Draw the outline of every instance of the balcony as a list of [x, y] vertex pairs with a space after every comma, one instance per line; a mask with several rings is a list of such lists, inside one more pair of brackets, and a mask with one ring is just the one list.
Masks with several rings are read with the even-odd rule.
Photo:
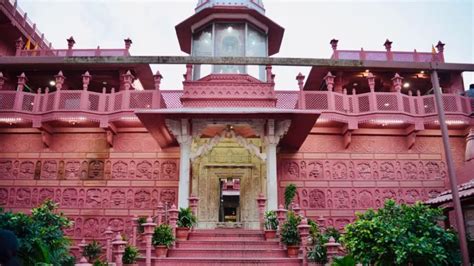
[[[90, 120], [110, 121], [119, 119], [123, 116], [135, 118], [133, 111], [140, 109], [182, 108], [181, 98], [183, 94], [182, 90], [165, 91], [159, 90], [126, 90], [109, 93], [102, 93], [83, 90], [61, 90], [54, 92], [45, 91], [36, 93], [17, 91], [0, 91], [0, 122], [14, 121], [16, 119], [24, 119], [38, 122], [63, 116], [70, 117], [80, 116]], [[328, 117], [341, 122], [351, 120], [362, 122], [374, 117], [382, 119], [403, 120], [414, 123], [418, 120], [422, 122], [431, 119], [436, 119], [437, 108], [436, 110], [434, 95], [407, 95], [397, 92], [372, 92], [352, 95], [329, 91], [275, 91], [277, 100], [276, 109], [299, 109], [316, 111], [322, 113], [324, 117]], [[446, 114], [455, 120], [466, 120], [474, 111], [474, 99], [454, 94], [443, 94], [442, 97]], [[219, 107], [234, 107], [229, 105]]]

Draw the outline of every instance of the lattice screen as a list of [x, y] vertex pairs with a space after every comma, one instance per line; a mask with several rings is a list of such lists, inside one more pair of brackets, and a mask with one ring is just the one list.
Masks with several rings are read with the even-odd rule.
[[326, 110], [328, 109], [328, 95], [325, 93], [322, 94], [318, 93], [305, 93], [305, 101], [306, 109]]
[[428, 98], [424, 98], [423, 101], [424, 109], [426, 114], [435, 113], [436, 111], [435, 105], [434, 102], [434, 98], [432, 97], [426, 97]]
[[277, 102], [276, 105], [277, 108], [288, 109], [294, 109], [297, 107], [298, 97], [298, 93], [297, 91], [287, 92], [280, 91], [276, 91]]
[[402, 96], [403, 102], [403, 108], [404, 112], [409, 113], [411, 112], [410, 107], [410, 98], [407, 96], [402, 95], [404, 96]]
[[359, 96], [358, 98], [359, 108], [359, 112], [368, 112], [370, 110], [369, 97], [370, 96]]
[[415, 61], [414, 60], [414, 54], [412, 53], [403, 53], [397, 52], [392, 54], [393, 58], [393, 61], [411, 62]]
[[377, 110], [386, 111], [397, 111], [398, 109], [397, 95], [393, 95], [383, 94], [381, 95], [376, 95], [377, 106]]
[[47, 102], [46, 111], [50, 111], [53, 110], [54, 106], [54, 97], [55, 93], [52, 93], [47, 95]]
[[5, 93], [7, 92], [1, 92], [0, 95], [0, 109], [3, 110], [13, 109], [14, 105], [15, 97], [15, 93], [17, 92], [11, 92]]
[[343, 96], [341, 95], [334, 94], [335, 100], [335, 107], [336, 111], [344, 112], [345, 111], [344, 108], [343, 100]]
[[122, 109], [122, 95], [121, 93], [117, 93], [116, 95], [115, 93], [114, 102], [114, 111], [117, 111]]
[[447, 112], [455, 112], [459, 111], [457, 109], [456, 96], [452, 95], [444, 95], [442, 96], [444, 109]]
[[76, 92], [68, 92], [64, 91], [60, 93], [59, 109], [66, 110], [79, 110], [80, 108], [80, 103], [82, 91]]
[[131, 90], [129, 107], [132, 109], [140, 109], [151, 108], [152, 104], [152, 91], [132, 91]]
[[91, 94], [90, 92], [88, 99], [88, 104], [89, 110], [94, 111], [98, 111], [99, 109], [99, 103], [100, 95], [96, 94]]
[[22, 110], [27, 111], [33, 111], [34, 104], [34, 100], [35, 96], [34, 94], [25, 94], [23, 98], [22, 109]]

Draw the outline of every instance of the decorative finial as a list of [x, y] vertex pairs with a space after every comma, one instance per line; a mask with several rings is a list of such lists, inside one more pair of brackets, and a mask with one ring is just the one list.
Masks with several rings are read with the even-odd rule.
[[336, 50], [337, 49], [338, 41], [338, 40], [333, 38], [330, 42], [330, 44], [333, 50]]
[[436, 46], [437, 49], [439, 53], [443, 53], [444, 51], [444, 49], [445, 43], [443, 43], [440, 41], [439, 40]]
[[388, 39], [387, 38], [384, 44], [385, 47], [388, 52], [392, 51], [391, 50], [392, 44], [393, 42]]

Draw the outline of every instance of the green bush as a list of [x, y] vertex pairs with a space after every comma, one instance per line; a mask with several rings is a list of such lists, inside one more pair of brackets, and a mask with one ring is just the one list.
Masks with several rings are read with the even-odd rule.
[[187, 208], [180, 208], [178, 216], [177, 225], [178, 227], [182, 227], [191, 228], [195, 223], [196, 225], [197, 220], [196, 216], [192, 213], [192, 211], [189, 207]]
[[285, 208], [288, 209], [290, 204], [291, 204], [296, 194], [296, 190], [297, 190], [296, 186], [293, 184], [289, 184], [289, 185], [285, 187], [284, 196], [285, 204]]
[[65, 235], [63, 230], [71, 226], [72, 222], [61, 213], [56, 213], [57, 205], [52, 200], [47, 200], [37, 208], [33, 208], [30, 216], [23, 213], [4, 212], [3, 209], [0, 209], [0, 228], [12, 231], [18, 237], [19, 243], [19, 250], [18, 255], [23, 265], [35, 265], [35, 263], [43, 263], [57, 265], [71, 265], [73, 258], [69, 253], [70, 241]]
[[139, 251], [137, 247], [129, 245], [128, 244], [125, 248], [125, 251], [123, 256], [122, 261], [124, 264], [132, 264], [136, 262], [140, 254], [139, 255]]
[[169, 225], [165, 224], [162, 224], [155, 228], [152, 238], [152, 242], [153, 246], [164, 245], [168, 247], [172, 245], [175, 239], [174, 238], [172, 229]]
[[140, 232], [140, 234], [144, 233], [144, 228], [143, 224], [146, 223], [146, 219], [148, 218], [144, 217], [139, 217], [137, 221], [138, 226], [137, 230], [139, 234]]
[[273, 211], [269, 210], [271, 211], [266, 211], [265, 214], [264, 226], [266, 230], [277, 230], [278, 226], [278, 221], [277, 216], [275, 211]]
[[288, 246], [290, 246], [299, 245], [301, 241], [300, 236], [298, 229], [298, 225], [299, 225], [301, 221], [301, 217], [298, 216], [294, 214], [294, 212], [289, 211], [288, 213], [286, 222], [283, 224], [281, 234], [281, 238], [282, 242]]
[[100, 256], [102, 252], [102, 245], [95, 240], [93, 240], [93, 241], [85, 246], [83, 250], [82, 255], [87, 258], [89, 262], [92, 262], [97, 260]]
[[377, 211], [369, 210], [362, 214], [357, 214], [357, 220], [345, 227], [346, 233], [342, 238], [343, 243], [356, 260], [364, 264], [389, 265], [459, 265], [460, 261], [459, 249], [456, 235], [453, 231], [444, 229], [437, 224], [443, 219], [442, 210], [438, 208], [430, 208], [419, 202], [413, 205], [398, 205], [392, 200], [387, 200], [383, 208]]

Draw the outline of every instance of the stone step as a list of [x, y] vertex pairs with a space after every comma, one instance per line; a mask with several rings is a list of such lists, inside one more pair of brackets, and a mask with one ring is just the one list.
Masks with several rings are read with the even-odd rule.
[[224, 239], [227, 240], [264, 240], [264, 233], [260, 230], [254, 230], [232, 229], [217, 229], [215, 230], [197, 230], [190, 232], [189, 236], [189, 240], [220, 240]]
[[273, 265], [298, 266], [302, 264], [302, 260], [297, 258], [262, 258], [258, 257], [248, 258], [221, 258], [217, 257], [211, 258], [189, 257], [185, 258], [171, 258], [153, 258], [152, 261], [153, 265], [158, 266], [168, 266], [176, 265], [180, 266], [193, 265], [209, 265], [213, 266], [222, 265], [250, 265], [269, 266]]
[[238, 249], [210, 248], [184, 248], [170, 249], [168, 252], [168, 257], [182, 258], [187, 257], [194, 257], [205, 258], [209, 257], [234, 258], [283, 258], [287, 257], [287, 251], [282, 249], [276, 248], [278, 249], [258, 248], [257, 247], [253, 249]]
[[196, 240], [176, 241], [176, 248], [214, 248], [219, 247], [223, 248], [246, 249], [253, 249], [257, 247], [262, 248], [278, 248], [279, 244], [278, 240], [271, 240], [265, 241], [257, 240], [249, 241], [235, 240], [231, 241], [225, 240], [217, 240], [214, 239], [210, 240]]

